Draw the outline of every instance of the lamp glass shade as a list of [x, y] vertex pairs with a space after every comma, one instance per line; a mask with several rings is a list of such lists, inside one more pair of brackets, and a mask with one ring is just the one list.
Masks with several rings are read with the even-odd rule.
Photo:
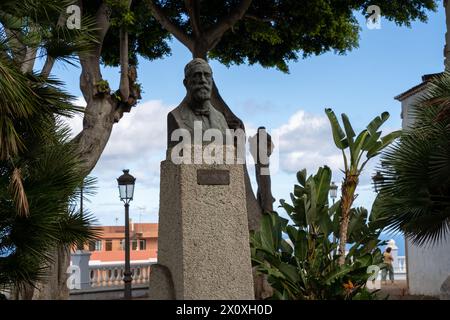
[[120, 195], [121, 200], [132, 200], [133, 198], [134, 189], [134, 185], [119, 185], [119, 189]]
[[128, 201], [133, 199], [134, 190], [135, 182], [135, 178], [129, 174], [129, 170], [123, 170], [124, 174], [117, 179], [119, 188], [120, 198], [123, 201]]

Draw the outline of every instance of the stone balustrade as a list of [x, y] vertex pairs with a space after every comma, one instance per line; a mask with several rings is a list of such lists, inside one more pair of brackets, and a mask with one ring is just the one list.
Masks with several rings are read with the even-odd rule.
[[406, 260], [405, 256], [398, 256], [397, 259], [397, 261], [394, 261], [394, 272], [397, 273], [406, 273]]
[[[107, 264], [89, 265], [90, 280], [90, 284], [92, 288], [106, 287], [118, 286], [122, 286], [123, 284], [124, 263], [116, 263], [114, 264]], [[132, 285], [143, 284], [148, 284], [150, 275], [150, 266], [156, 262], [131, 262], [130, 268], [132, 273]]]

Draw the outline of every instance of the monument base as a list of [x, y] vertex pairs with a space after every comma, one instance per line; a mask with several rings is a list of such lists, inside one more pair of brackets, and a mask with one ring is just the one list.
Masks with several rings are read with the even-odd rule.
[[149, 299], [166, 299], [245, 300], [254, 299], [254, 293], [245, 192], [243, 164], [230, 165], [226, 164], [174, 164], [169, 160], [161, 162], [161, 178], [158, 247], [158, 264], [151, 268]]

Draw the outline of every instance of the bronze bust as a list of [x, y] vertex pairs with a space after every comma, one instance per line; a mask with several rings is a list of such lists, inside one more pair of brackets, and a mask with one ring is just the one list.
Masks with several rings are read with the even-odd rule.
[[199, 58], [195, 58], [187, 64], [184, 70], [185, 77], [183, 81], [187, 91], [187, 93], [181, 104], [169, 113], [167, 119], [167, 144], [170, 148], [179, 142], [171, 140], [172, 132], [177, 129], [185, 129], [189, 131], [192, 138], [194, 133], [194, 122], [199, 120], [202, 124], [202, 131], [209, 129], [219, 129], [225, 137], [228, 126], [226, 120], [222, 113], [215, 109], [211, 103], [211, 96], [213, 83], [212, 72], [211, 68], [205, 60]]

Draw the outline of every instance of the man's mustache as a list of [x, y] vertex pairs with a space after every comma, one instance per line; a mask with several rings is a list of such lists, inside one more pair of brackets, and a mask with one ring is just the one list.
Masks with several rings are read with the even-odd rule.
[[197, 86], [193, 87], [193, 90], [197, 91], [200, 90], [204, 89], [205, 90], [210, 91], [211, 89], [211, 87], [210, 86], [200, 85], [202, 86]]

